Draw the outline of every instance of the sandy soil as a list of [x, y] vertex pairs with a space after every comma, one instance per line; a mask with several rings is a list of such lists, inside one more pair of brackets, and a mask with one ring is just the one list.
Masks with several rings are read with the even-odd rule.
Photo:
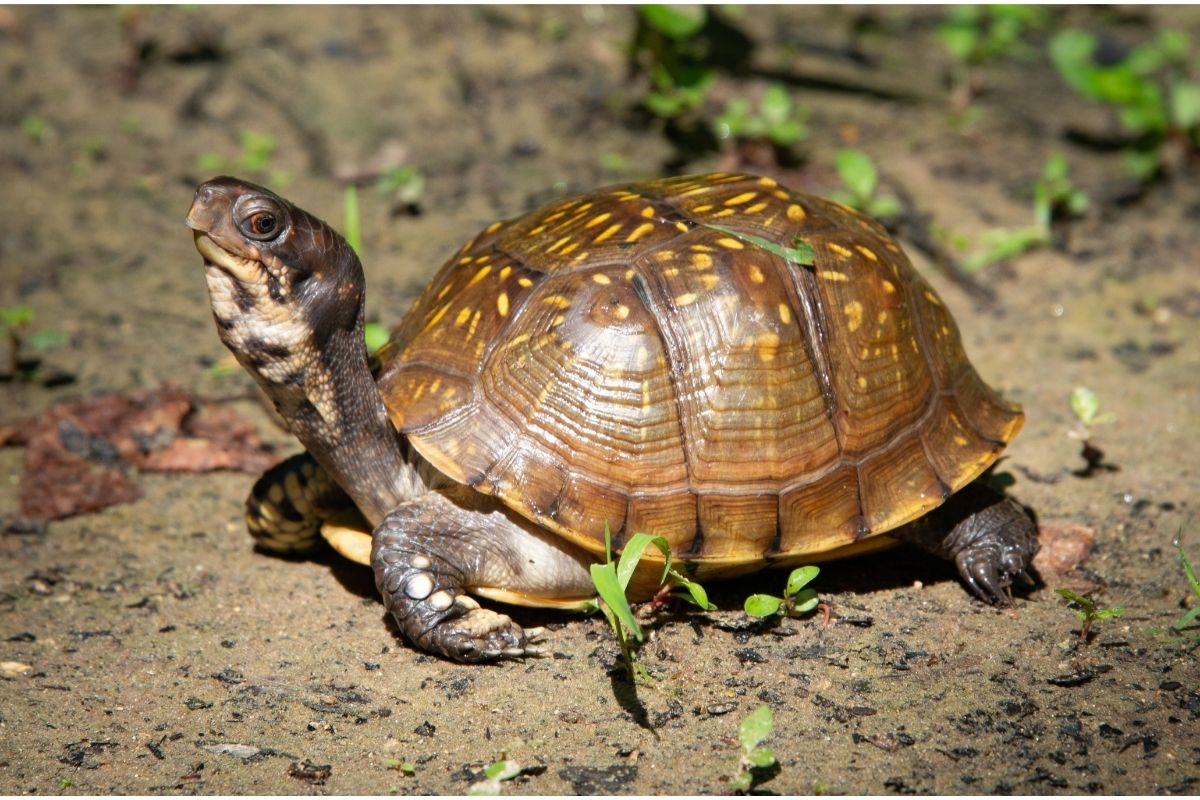
[[[956, 125], [944, 83], [946, 60], [931, 33], [939, 11], [874, 11], [862, 42], [874, 64], [842, 58], [858, 15], [842, 9], [746, 9], [740, 25], [757, 40], [755, 67], [801, 77], [792, 94], [811, 110], [808, 168], [786, 176], [795, 189], [828, 191], [834, 149], [855, 142], [943, 228], [972, 237], [1029, 221], [1028, 187], [1051, 151], [1067, 151], [1076, 182], [1096, 197], [1092, 212], [1068, 228], [1064, 247], [1038, 251], [980, 275], [996, 300], [980, 304], [912, 253], [956, 314], [972, 359], [988, 380], [1025, 406], [1028, 423], [1000, 466], [1044, 526], [1087, 525], [1097, 540], [1089, 559], [1068, 575], [1053, 574], [1009, 611], [971, 601], [948, 567], [904, 550], [827, 566], [816, 585], [834, 609], [829, 627], [812, 618], [764, 628], [747, 624], [740, 601], [782, 574], [711, 586], [719, 612], [658, 616], [642, 657], [657, 682], [635, 692], [623, 676], [612, 637], [599, 619], [516, 610], [523, 624], [548, 624], [547, 657], [486, 667], [464, 667], [417, 654], [396, 637], [365, 569], [330, 556], [294, 562], [254, 552], [241, 522], [249, 474], [141, 475], [142, 501], [0, 538], [0, 793], [463, 793], [484, 765], [506, 755], [531, 769], [505, 790], [524, 793], [723, 793], [737, 764], [737, 723], [763, 701], [774, 709], [777, 770], [760, 787], [778, 793], [1183, 793], [1200, 792], [1200, 676], [1196, 650], [1168, 641], [1162, 630], [1181, 615], [1189, 593], [1170, 541], [1180, 528], [1195, 557], [1200, 409], [1200, 196], [1193, 172], [1125, 205], [1104, 202], [1120, 179], [1118, 157], [1067, 143], [1068, 126], [1103, 126], [1106, 116], [1071, 93], [1042, 60], [1006, 60], [977, 71], [988, 89]], [[393, 323], [443, 258], [483, 225], [570, 190], [661, 174], [670, 144], [616, 111], [632, 93], [623, 56], [634, 18], [630, 9], [140, 9], [0, 7], [0, 306], [29, 305], [34, 329], [62, 330], [67, 343], [42, 352], [37, 381], [0, 383], [0, 422], [24, 417], [62, 400], [177, 383], [207, 398], [231, 400], [284, 455], [294, 447], [253, 400], [248, 377], [210, 369], [226, 356], [212, 325], [198, 259], [182, 219], [208, 153], [236, 163], [242, 131], [269, 133], [279, 145], [262, 175], [300, 204], [329, 219], [341, 219], [341, 176], [391, 145], [428, 176], [422, 216], [393, 215], [375, 192], [361, 195], [371, 315]], [[1166, 20], [1200, 38], [1200, 13], [1078, 11], [1073, 20], [1137, 42]], [[1084, 383], [1118, 419], [1093, 433], [1101, 465], [1087, 472], [1067, 397]], [[1078, 621], [1051, 590], [1062, 585], [1091, 592], [1126, 615], [1097, 623], [1089, 647], [1077, 647]], [[0, 449], [0, 515], [13, 522], [23, 454]], [[830, 89], [836, 81], [880, 88], [874, 95]], [[717, 155], [686, 167], [716, 167]]]

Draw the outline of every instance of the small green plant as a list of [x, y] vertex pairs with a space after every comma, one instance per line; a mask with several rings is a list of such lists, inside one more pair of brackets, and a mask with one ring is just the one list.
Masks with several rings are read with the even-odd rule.
[[196, 168], [203, 173], [214, 173], [232, 170], [241, 173], [249, 173], [263, 177], [277, 189], [284, 189], [291, 180], [285, 172], [271, 168], [271, 160], [278, 147], [276, 139], [269, 134], [264, 134], [249, 130], [242, 130], [239, 135], [240, 151], [232, 161], [217, 153], [211, 152], [201, 154], [196, 160]]
[[485, 767], [483, 779], [468, 786], [467, 794], [471, 796], [489, 796], [500, 795], [502, 788], [502, 782], [511, 780], [525, 772], [526, 768], [514, 761], [503, 759], [493, 762]]
[[1114, 412], [1109, 411], [1101, 413], [1098, 395], [1088, 387], [1078, 386], [1072, 391], [1070, 402], [1071, 408], [1080, 422], [1089, 429], [1094, 425], [1110, 424], [1116, 421], [1116, 416]]
[[1103, 620], [1122, 616], [1126, 609], [1121, 607], [1100, 608], [1090, 595], [1080, 595], [1068, 589], [1060, 588], [1054, 591], [1068, 601], [1068, 606], [1082, 622], [1079, 637], [1080, 644], [1086, 646], [1090, 629], [1095, 622]]
[[705, 24], [707, 13], [703, 6], [684, 5], [643, 4], [637, 8], [642, 19], [649, 27], [673, 39], [685, 39], [699, 32]]
[[425, 176], [417, 167], [410, 165], [399, 165], [386, 170], [378, 176], [375, 190], [391, 198], [392, 202], [406, 208], [413, 213], [419, 211], [426, 184]]
[[750, 101], [742, 97], [736, 97], [728, 102], [724, 111], [714, 123], [714, 131], [718, 139], [766, 139], [778, 148], [788, 148], [807, 138], [807, 110], [795, 106], [785, 86], [773, 84], [764, 91], [757, 111], [753, 111]]
[[768, 769], [776, 764], [773, 752], [760, 746], [772, 734], [774, 721], [772, 710], [768, 704], [762, 704], [739, 723], [739, 740], [741, 751], [738, 771], [731, 781], [731, 787], [735, 792], [748, 793], [760, 779], [754, 771]]
[[410, 762], [405, 762], [399, 759], [391, 758], [383, 758], [383, 764], [388, 769], [398, 771], [405, 775], [410, 777], [415, 775], [416, 769], [415, 765]]
[[1033, 55], [1033, 49], [1023, 43], [1023, 38], [1029, 31], [1043, 27], [1050, 16], [1046, 10], [1040, 6], [1009, 4], [991, 4], [987, 5], [956, 6], [950, 9], [936, 30], [937, 39], [957, 62], [978, 64], [996, 58], [1011, 55], [1026, 57]]
[[43, 143], [52, 138], [54, 134], [54, 130], [47, 121], [34, 115], [30, 115], [23, 118], [20, 124], [22, 132], [30, 141], [39, 144]]
[[1127, 169], [1142, 181], [1151, 179], [1167, 168], [1168, 154], [1164, 146], [1172, 142], [1180, 144], [1191, 154], [1200, 148], [1200, 83], [1189, 70], [1188, 63], [1194, 63], [1187, 34], [1178, 30], [1161, 30], [1155, 40], [1134, 47], [1119, 61], [1102, 60], [1097, 56], [1101, 41], [1096, 35], [1086, 31], [1072, 29], [1060, 32], [1050, 43], [1051, 58], [1062, 78], [1081, 95], [1112, 107], [1130, 140], [1124, 153]]
[[889, 216], [899, 213], [902, 209], [900, 201], [892, 195], [875, 196], [878, 183], [878, 174], [874, 164], [868, 155], [860, 150], [844, 148], [839, 150], [835, 157], [835, 168], [846, 190], [832, 193], [833, 199], [845, 205], [859, 210], [871, 216]]
[[1012, 259], [1033, 249], [1050, 245], [1053, 241], [1052, 223], [1056, 220], [1081, 215], [1089, 205], [1089, 197], [1069, 180], [1067, 160], [1060, 152], [1049, 156], [1041, 176], [1034, 183], [1033, 224], [1024, 227], [991, 229], [985, 235], [984, 248], [963, 260], [963, 269], [970, 273], [978, 272], [990, 265]]
[[361, 228], [358, 201], [357, 187], [353, 184], [345, 186], [344, 195], [344, 235], [347, 242], [361, 259], [362, 253]]
[[1034, 212], [1035, 224], [1048, 232], [1053, 222], [1059, 219], [1067, 219], [1081, 216], [1089, 206], [1090, 200], [1087, 194], [1073, 185], [1068, 177], [1068, 166], [1065, 156], [1060, 152], [1055, 152], [1048, 157], [1042, 176], [1034, 184]]
[[66, 341], [66, 335], [62, 330], [50, 329], [29, 333], [28, 329], [34, 320], [34, 312], [29, 306], [19, 305], [0, 308], [0, 330], [6, 331], [10, 347], [9, 374], [25, 381], [32, 381], [37, 372], [38, 360], [26, 360], [22, 358], [22, 350], [27, 346], [36, 350], [45, 350], [61, 345]]
[[1200, 630], [1197, 621], [1200, 616], [1200, 581], [1194, 568], [1183, 547], [1182, 540], [1182, 525], [1173, 540], [1173, 545], [1178, 553], [1181, 567], [1188, 582], [1192, 593], [1194, 603], [1171, 627], [1172, 633], [1200, 644]]
[[650, 78], [652, 84], [640, 102], [653, 116], [666, 120], [672, 120], [702, 106], [715, 80], [714, 71], [706, 60], [708, 44], [697, 37], [708, 21], [708, 10], [702, 6], [651, 5], [638, 6], [639, 27], [633, 47], [635, 62], [640, 59], [642, 67]]
[[793, 570], [788, 577], [782, 597], [764, 594], [755, 594], [746, 598], [744, 605], [745, 612], [753, 617], [764, 618], [770, 617], [782, 611], [784, 616], [796, 617], [812, 612], [819, 604], [819, 599], [815, 590], [807, 585], [818, 576], [820, 569], [815, 566], [805, 566]]
[[621, 650], [622, 659], [632, 680], [648, 683], [653, 680], [636, 656], [636, 646], [644, 641], [644, 634], [632, 611], [626, 595], [628, 585], [648, 547], [654, 546], [663, 554], [664, 564], [660, 585], [677, 588], [673, 594], [703, 609], [709, 610], [715, 608], [708, 601], [706, 592], [701, 585], [687, 578], [673, 568], [670, 548], [665, 538], [642, 533], [635, 533], [623, 548], [618, 562], [612, 560], [611, 533], [606, 524], [605, 533], [606, 562], [590, 566], [591, 577], [599, 598], [585, 607], [586, 612], [599, 611], [604, 615], [613, 631]]

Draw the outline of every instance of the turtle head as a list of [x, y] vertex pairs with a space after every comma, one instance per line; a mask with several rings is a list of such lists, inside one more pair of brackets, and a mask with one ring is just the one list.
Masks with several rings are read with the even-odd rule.
[[[264, 188], [229, 177], [218, 177], [199, 185], [186, 220], [204, 262], [213, 312], [221, 339], [266, 392], [291, 430], [371, 519], [397, 501], [389, 472], [398, 470], [402, 452], [369, 368], [363, 336], [364, 276], [359, 260], [345, 239], [324, 222]], [[369, 464], [370, 476], [363, 477], [361, 464]]]
[[264, 324], [288, 317], [296, 334], [303, 334], [316, 339], [360, 324], [364, 280], [361, 264], [348, 242], [328, 225], [265, 188], [229, 177], [218, 177], [199, 185], [186, 221], [194, 235], [196, 247], [204, 259], [218, 324], [257, 321]]

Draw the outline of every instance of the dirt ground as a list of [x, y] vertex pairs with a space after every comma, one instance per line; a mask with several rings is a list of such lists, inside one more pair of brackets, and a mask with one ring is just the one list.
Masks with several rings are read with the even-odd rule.
[[[549, 625], [545, 657], [491, 666], [461, 666], [418, 654], [399, 639], [364, 569], [331, 556], [289, 561], [254, 551], [244, 529], [241, 504], [253, 478], [241, 472], [136, 476], [142, 500], [30, 529], [15, 522], [23, 450], [0, 449], [0, 702], [0, 793], [464, 793], [485, 765], [505, 756], [530, 770], [503, 788], [510, 793], [723, 794], [738, 764], [737, 724], [763, 701], [773, 708], [776, 769], [759, 784], [770, 793], [1200, 793], [1200, 671], [1197, 650], [1164, 634], [1192, 600], [1171, 541], [1178, 531], [1198, 558], [1196, 435], [1200, 434], [1200, 193], [1192, 171], [1132, 199], [1122, 195], [1119, 156], [1071, 140], [1072, 127], [1105, 128], [1107, 113], [1069, 91], [1043, 58], [1003, 59], [976, 69], [983, 86], [967, 113], [952, 110], [945, 55], [932, 35], [942, 9], [745, 8], [737, 24], [757, 43], [750, 73], [720, 85], [756, 93], [772, 75], [811, 111], [804, 165], [780, 177], [800, 191], [830, 191], [835, 148], [855, 144], [941, 228], [978, 240], [989, 227], [1028, 224], [1030, 187], [1051, 152], [1066, 152], [1075, 182], [1094, 197], [1091, 211], [1064, 229], [1065, 242], [979, 274], [994, 300], [976, 300], [901, 240], [956, 315], [971, 359], [990, 383], [1024, 406], [1028, 421], [1000, 467], [1046, 531], [1094, 531], [1091, 555], [1068, 574], [1048, 573], [1008, 611], [971, 600], [949, 567], [903, 549], [826, 566], [816, 585], [834, 614], [757, 627], [739, 610], [746, 594], [782, 584], [781, 573], [708, 586], [719, 611], [658, 615], [642, 656], [656, 683], [632, 690], [602, 619], [516, 609], [523, 625]], [[0, 307], [30, 306], [30, 331], [61, 330], [66, 342], [41, 351], [35, 380], [0, 382], [0, 423], [30, 416], [59, 401], [159, 387], [166, 380], [250, 417], [281, 456], [296, 449], [253, 398], [247, 375], [218, 368], [226, 356], [211, 320], [199, 257], [182, 222], [196, 183], [245, 159], [244, 130], [272, 136], [269, 164], [240, 164], [316, 214], [341, 222], [343, 181], [389, 151], [427, 176], [420, 215], [398, 214], [371, 188], [360, 192], [371, 317], [394, 323], [443, 259], [482, 226], [573, 190], [663, 174], [673, 155], [669, 141], [622, 110], [634, 93], [625, 61], [635, 15], [631, 8], [19, 8], [0, 10]], [[1200, 11], [1061, 10], [1055, 24], [1087, 26], [1133, 43], [1170, 24], [1200, 40]], [[1094, 429], [1088, 469], [1068, 399], [1075, 385], [1090, 386], [1118, 420]], [[1052, 590], [1065, 585], [1127, 612], [1096, 624], [1089, 646], [1078, 647], [1079, 621]], [[715, 153], [683, 166], [699, 173], [728, 160]]]

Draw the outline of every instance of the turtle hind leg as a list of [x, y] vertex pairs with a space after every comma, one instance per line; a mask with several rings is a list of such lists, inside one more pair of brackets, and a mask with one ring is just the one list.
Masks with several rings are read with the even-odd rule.
[[1013, 500], [979, 483], [972, 483], [958, 492], [945, 503], [926, 516], [892, 532], [898, 539], [912, 544], [934, 555], [954, 561], [963, 580], [978, 598], [994, 605], [1011, 606], [1011, 587], [1014, 577], [1032, 583], [1026, 571], [1038, 549], [1037, 527], [1026, 511]]
[[309, 453], [305, 452], [288, 458], [266, 471], [255, 484], [246, 500], [246, 524], [253, 538], [263, 549], [282, 554], [301, 554], [311, 552], [323, 546], [321, 523], [334, 513], [351, 506], [351, 500]]
[[379, 591], [405, 637], [417, 647], [462, 662], [480, 662], [534, 655], [537, 651], [529, 645], [540, 631], [526, 631], [505, 615], [482, 607], [465, 591], [495, 589], [546, 599], [587, 597], [594, 594], [589, 572], [590, 556], [569, 543], [518, 518], [491, 499], [451, 488], [447, 493], [432, 492], [394, 508], [375, 531], [371, 561]]

